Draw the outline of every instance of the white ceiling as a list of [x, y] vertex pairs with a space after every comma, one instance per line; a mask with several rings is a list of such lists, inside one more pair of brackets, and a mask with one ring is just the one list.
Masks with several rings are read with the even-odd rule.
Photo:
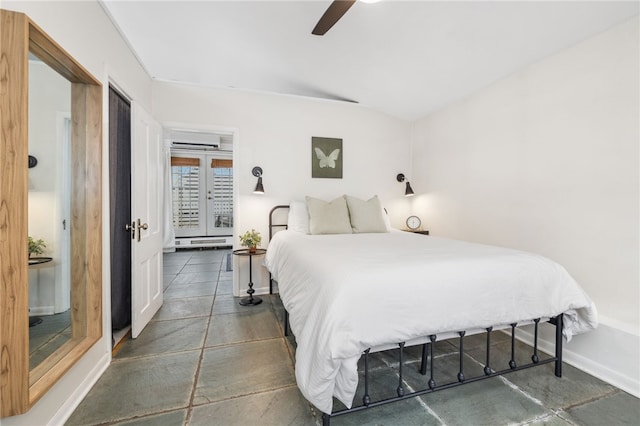
[[497, 80], [527, 65], [596, 34], [639, 13], [639, 1], [566, 2], [546, 1], [513, 2], [509, 1], [400, 1], [388, 0], [373, 4], [357, 2], [325, 36], [313, 36], [311, 31], [331, 1], [103, 1], [104, 6], [152, 78], [201, 85], [324, 98], [351, 100], [406, 120], [420, 118]]

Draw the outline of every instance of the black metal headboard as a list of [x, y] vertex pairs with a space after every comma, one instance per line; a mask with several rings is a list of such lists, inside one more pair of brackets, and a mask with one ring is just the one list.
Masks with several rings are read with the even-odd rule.
[[280, 228], [284, 227], [285, 229], [289, 228], [287, 223], [275, 223], [273, 222], [274, 214], [277, 210], [284, 209], [289, 209], [289, 205], [278, 205], [274, 207], [270, 210], [269, 217], [269, 240], [271, 240], [273, 236], [274, 232], [274, 228]]

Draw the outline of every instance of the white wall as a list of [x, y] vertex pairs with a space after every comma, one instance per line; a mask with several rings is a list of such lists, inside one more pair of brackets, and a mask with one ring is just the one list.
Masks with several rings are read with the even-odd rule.
[[23, 425], [62, 424], [80, 402], [85, 394], [108, 366], [111, 358], [111, 342], [109, 254], [108, 149], [108, 79], [113, 78], [130, 96], [150, 110], [151, 98], [151, 81], [110, 21], [97, 1], [70, 2], [58, 1], [27, 2], [2, 0], [1, 8], [26, 13], [32, 20], [68, 52], [103, 84], [103, 264], [103, 336], [65, 376], [25, 414], [2, 419], [2, 426]]
[[[635, 393], [640, 394], [638, 371], [640, 322], [639, 231], [639, 34], [637, 17], [597, 36], [531, 65], [477, 93], [415, 123], [413, 153], [414, 183], [427, 192], [414, 200], [414, 212], [424, 217], [433, 234], [523, 249], [545, 255], [564, 265], [596, 303], [603, 323], [631, 336], [624, 342], [594, 343], [592, 350], [631, 353], [634, 365], [606, 365], [625, 375], [634, 374]], [[587, 334], [581, 341], [579, 355], [594, 360], [587, 350]]]
[[[267, 213], [270, 207], [308, 194], [328, 199], [347, 192], [364, 198], [378, 193], [389, 210], [394, 226], [401, 227], [409, 207], [395, 176], [399, 171], [407, 174], [416, 193], [426, 195], [414, 197], [414, 208], [434, 234], [518, 247], [548, 255], [566, 266], [594, 298], [601, 310], [637, 338], [638, 330], [638, 46], [637, 19], [528, 68], [459, 103], [416, 123], [411, 147], [411, 125], [360, 106], [217, 89], [206, 89], [163, 83], [152, 83], [97, 2], [21, 2], [4, 0], [1, 7], [26, 13], [103, 83], [105, 89], [103, 193], [104, 286], [103, 303], [105, 336], [25, 415], [2, 419], [2, 425], [61, 424], [110, 362], [110, 317], [108, 215], [107, 85], [110, 79], [161, 121], [233, 128], [238, 131], [236, 166], [239, 201], [237, 231], [254, 227], [267, 235]], [[310, 141], [312, 136], [338, 137], [344, 140], [344, 178], [340, 180], [310, 179]], [[264, 169], [265, 196], [252, 195], [255, 180], [250, 169], [257, 164]], [[235, 282], [244, 285], [246, 276], [239, 276]]]
[[[219, 126], [236, 129], [238, 136], [234, 150], [235, 182], [239, 196], [234, 241], [238, 241], [237, 234], [255, 227], [262, 235], [264, 248], [268, 242], [268, 212], [273, 206], [309, 195], [329, 200], [346, 193], [366, 198], [377, 194], [388, 209], [393, 224], [400, 227], [409, 206], [403, 197], [404, 185], [397, 182], [395, 177], [398, 172], [408, 173], [409, 164], [410, 124], [358, 105], [336, 102], [222, 89], [210, 89], [164, 82], [153, 82], [153, 116], [161, 122], [193, 123], [196, 129], [205, 126]], [[343, 138], [343, 179], [311, 179], [311, 140], [312, 136]], [[242, 263], [235, 271], [236, 295], [245, 290], [248, 279], [247, 267]], [[250, 172], [255, 165], [263, 168], [264, 195], [253, 195], [256, 179]], [[259, 292], [268, 291], [268, 276], [265, 269], [259, 274], [254, 262], [254, 283]]]

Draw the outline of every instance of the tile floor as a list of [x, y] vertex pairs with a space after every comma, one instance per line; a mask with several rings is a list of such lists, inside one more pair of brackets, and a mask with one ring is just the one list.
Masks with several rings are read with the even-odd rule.
[[70, 314], [70, 310], [61, 313], [50, 315], [37, 315], [43, 321], [29, 328], [29, 339], [30, 355], [29, 359], [30, 369], [32, 369], [43, 361], [71, 338]]
[[[283, 336], [280, 324], [282, 305], [277, 296], [264, 296], [262, 305], [243, 308], [232, 295], [232, 272], [226, 271], [227, 250], [201, 251], [182, 251], [165, 256], [165, 302], [158, 314], [137, 339], [126, 342], [107, 370], [67, 422], [72, 425], [316, 425], [322, 422], [317, 413], [301, 395], [295, 384], [294, 370], [295, 340]], [[566, 364], [562, 379], [554, 376], [550, 365], [483, 381], [332, 419], [332, 425], [608, 425], [640, 425], [640, 400]], [[372, 355], [372, 382], [383, 385], [381, 397], [393, 394], [397, 385], [397, 365], [390, 353]], [[452, 366], [455, 372], [458, 361], [456, 342], [445, 341], [436, 343], [436, 380], [441, 382], [450, 378], [442, 367]], [[466, 372], [470, 376], [481, 370], [484, 338], [465, 339]], [[404, 375], [407, 390], [425, 379], [417, 373], [419, 350], [407, 350], [408, 363]], [[508, 346], [509, 342], [498, 332], [493, 339], [495, 346]], [[525, 345], [519, 345], [517, 353], [527, 356], [530, 351]], [[360, 388], [355, 400], [360, 400], [363, 392]]]

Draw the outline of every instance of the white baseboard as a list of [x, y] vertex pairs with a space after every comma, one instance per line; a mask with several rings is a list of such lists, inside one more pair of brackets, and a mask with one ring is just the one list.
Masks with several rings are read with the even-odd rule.
[[[564, 342], [563, 351], [563, 361], [604, 381], [628, 393], [640, 398], [640, 336], [627, 329], [616, 327], [614, 321], [610, 322], [601, 317], [601, 322], [597, 329], [588, 332], [574, 337], [570, 342]], [[555, 353], [555, 326], [540, 326], [538, 347], [541, 351], [551, 354]], [[528, 344], [533, 345], [533, 325], [517, 329], [516, 338]]]
[[111, 353], [107, 351], [101, 358], [87, 376], [69, 396], [56, 413], [49, 421], [47, 425], [64, 425], [82, 401], [109, 366], [111, 359]]
[[37, 307], [31, 307], [29, 308], [29, 312], [30, 316], [47, 315], [53, 315], [54, 313], [54, 306], [39, 306]]
[[[253, 287], [255, 291], [255, 295], [268, 295], [269, 293], [269, 289], [268, 285], [265, 287]], [[240, 296], [242, 297], [246, 296], [246, 289], [241, 289], [241, 293]]]

